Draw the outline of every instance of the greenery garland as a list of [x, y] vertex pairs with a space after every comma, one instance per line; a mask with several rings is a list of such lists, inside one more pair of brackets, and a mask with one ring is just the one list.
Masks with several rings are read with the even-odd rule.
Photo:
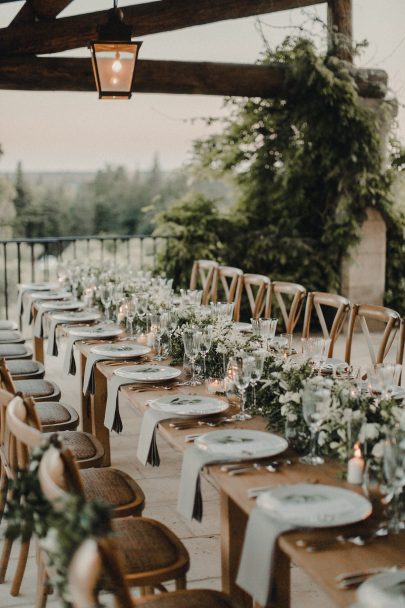
[[47, 500], [42, 491], [38, 476], [41, 459], [51, 445], [61, 450], [61, 443], [57, 435], [51, 435], [40, 447], [33, 450], [29, 465], [26, 469], [19, 470], [15, 480], [11, 480], [10, 493], [8, 497], [4, 516], [6, 523], [5, 537], [13, 540], [20, 538], [22, 542], [27, 542], [34, 534], [39, 541], [41, 548], [47, 556], [50, 575], [50, 584], [55, 588], [64, 608], [72, 608], [68, 590], [68, 568], [74, 554], [85, 538], [104, 536], [112, 532], [111, 525], [111, 507], [98, 500], [86, 501], [84, 497], [77, 494], [67, 493], [64, 497], [52, 504]]
[[[338, 291], [340, 287], [340, 269], [343, 258], [349, 254], [359, 237], [359, 230], [369, 207], [379, 210], [388, 225], [387, 303], [405, 312], [405, 282], [402, 271], [404, 219], [395, 210], [390, 194], [394, 171], [382, 167], [379, 116], [366, 107], [358, 92], [349, 64], [329, 54], [319, 55], [312, 42], [305, 38], [289, 38], [274, 51], [266, 51], [261, 63], [282, 65], [285, 69], [288, 97], [282, 99], [246, 98], [226, 101], [232, 113], [222, 121], [223, 131], [195, 144], [196, 170], [231, 175], [239, 186], [240, 199], [228, 213], [219, 211], [214, 202], [199, 196], [181, 201], [157, 218], [158, 232], [176, 235], [176, 256], [171, 249], [160, 256], [160, 266], [184, 285], [190, 276], [191, 261], [199, 257], [215, 258], [250, 272], [267, 274], [273, 278], [300, 282], [310, 290]], [[403, 168], [403, 154], [396, 149], [394, 166], [396, 170]], [[388, 112], [388, 101], [381, 104]]]

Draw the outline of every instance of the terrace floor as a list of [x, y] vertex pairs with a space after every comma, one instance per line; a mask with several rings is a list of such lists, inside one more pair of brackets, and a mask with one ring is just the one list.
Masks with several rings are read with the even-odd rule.
[[[128, 402], [123, 400], [120, 409], [125, 429], [119, 436], [113, 432], [111, 440], [112, 466], [122, 469], [135, 478], [141, 484], [146, 496], [146, 507], [144, 514], [149, 517], [155, 518], [164, 523], [182, 539], [191, 556], [191, 566], [188, 576], [188, 588], [202, 587], [220, 589], [219, 499], [217, 491], [205, 481], [203, 486], [204, 506], [204, 519], [202, 523], [190, 523], [183, 520], [176, 510], [177, 493], [182, 457], [163, 441], [158, 444], [161, 457], [161, 467], [144, 467], [136, 460], [136, 448], [141, 419], [131, 408]], [[292, 608], [333, 608], [334, 604], [303, 572], [300, 568], [292, 566]], [[15, 599], [9, 595], [10, 578], [14, 570], [14, 563], [10, 566], [6, 582], [0, 586], [0, 608], [26, 608], [35, 606], [36, 566], [33, 547], [32, 546], [20, 596]], [[47, 357], [46, 362], [47, 377], [58, 383], [62, 390], [62, 402], [78, 407], [79, 397], [79, 381], [77, 377], [66, 376], [61, 369], [62, 354], [59, 358]], [[367, 348], [359, 336], [355, 340], [353, 361], [358, 365], [367, 365], [368, 359]], [[343, 358], [344, 343], [341, 338], [335, 350], [335, 356]], [[58, 607], [59, 603], [50, 596], [48, 604], [49, 608]], [[12, 555], [12, 561], [16, 560], [16, 550]], [[378, 341], [378, 334], [374, 334], [372, 338]]]

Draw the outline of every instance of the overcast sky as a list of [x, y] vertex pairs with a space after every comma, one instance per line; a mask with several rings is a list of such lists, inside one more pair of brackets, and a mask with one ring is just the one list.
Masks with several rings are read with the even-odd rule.
[[[143, 169], [150, 166], [156, 152], [165, 169], [179, 167], [190, 158], [193, 139], [210, 133], [201, 118], [221, 115], [224, 111], [222, 97], [138, 94], [127, 102], [99, 101], [96, 93], [55, 93], [0, 91], [0, 143], [5, 154], [0, 161], [0, 171], [12, 171], [20, 159], [26, 171], [95, 170], [108, 163]], [[247, 18], [145, 37], [140, 56], [145, 59], [166, 59], [198, 61], [255, 62], [263, 48], [255, 18]], [[354, 0], [354, 34], [356, 40], [368, 39], [369, 47], [357, 62], [360, 66], [386, 69], [393, 94], [405, 105], [405, 0]], [[286, 34], [294, 32], [293, 26], [307, 22], [310, 13], [326, 19], [326, 5], [319, 5], [315, 8], [287, 11], [262, 16], [263, 28], [271, 45], [280, 42]], [[60, 16], [111, 8], [112, 0], [75, 0]], [[6, 26], [23, 2], [14, 2], [0, 5], [0, 27]], [[398, 119], [401, 140], [405, 143], [405, 108], [400, 106]], [[137, 2], [128, 0], [118, 3], [123, 7]], [[72, 55], [87, 54], [87, 50], [66, 53]]]

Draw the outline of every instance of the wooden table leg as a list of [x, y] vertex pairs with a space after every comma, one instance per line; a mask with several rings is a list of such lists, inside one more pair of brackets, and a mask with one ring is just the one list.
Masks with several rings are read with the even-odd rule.
[[220, 497], [221, 505], [221, 555], [222, 585], [223, 591], [227, 592], [242, 608], [252, 608], [253, 603], [251, 597], [236, 585], [235, 581], [237, 574], [244, 536], [247, 523], [247, 516], [228, 495], [221, 491]]
[[80, 354], [79, 362], [80, 384], [81, 410], [82, 431], [92, 433], [91, 405], [89, 395], [83, 395], [83, 386], [84, 372], [87, 358], [81, 353]]
[[277, 546], [275, 558], [275, 564], [273, 576], [274, 585], [273, 589], [274, 597], [274, 602], [270, 605], [274, 608], [290, 608], [290, 581], [291, 565], [289, 556], [278, 547]]
[[110, 433], [104, 424], [107, 396], [107, 381], [105, 376], [95, 367], [94, 371], [95, 385], [95, 393], [91, 400], [91, 407], [92, 433], [97, 437], [104, 447], [105, 453], [103, 464], [106, 466], [110, 466], [111, 462], [110, 441]]
[[[33, 334], [33, 359], [41, 363], [44, 363], [44, 341], [43, 337], [37, 337]], [[35, 320], [37, 316], [38, 312], [35, 304], [32, 308], [33, 320], [32, 326], [35, 327]]]

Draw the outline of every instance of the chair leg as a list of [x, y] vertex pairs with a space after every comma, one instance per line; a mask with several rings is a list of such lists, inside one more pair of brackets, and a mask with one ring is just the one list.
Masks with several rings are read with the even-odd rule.
[[37, 584], [36, 597], [35, 608], [44, 608], [46, 607], [48, 592], [48, 578], [42, 559], [38, 560]]
[[182, 576], [175, 580], [175, 586], [176, 590], [182, 590], [186, 589], [186, 576]]
[[10, 592], [12, 596], [18, 596], [19, 594], [22, 581], [25, 571], [28, 556], [30, 545], [30, 539], [26, 542], [21, 543], [20, 551], [17, 566], [12, 583]]
[[4, 541], [3, 548], [0, 560], [0, 584], [4, 583], [11, 552], [13, 543], [13, 540], [5, 538]]

